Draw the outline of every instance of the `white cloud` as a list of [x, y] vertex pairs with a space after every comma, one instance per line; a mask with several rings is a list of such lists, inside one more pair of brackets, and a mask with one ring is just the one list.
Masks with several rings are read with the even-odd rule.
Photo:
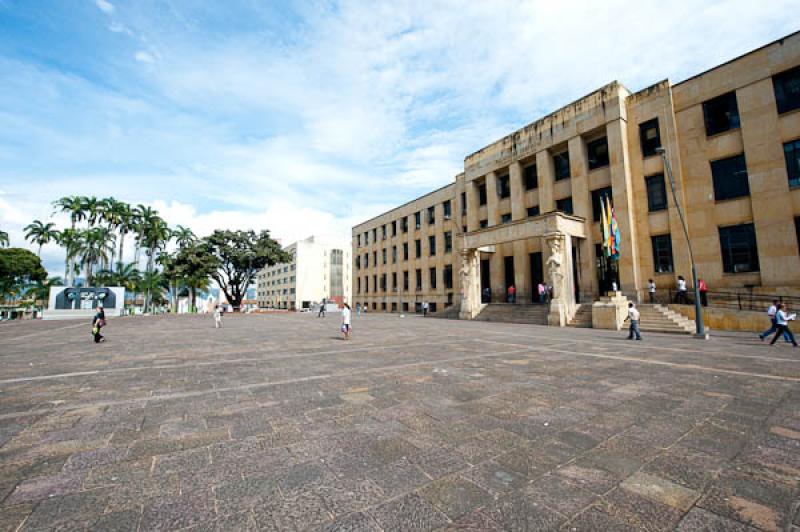
[[114, 12], [114, 7], [111, 3], [106, 0], [95, 0], [96, 6], [105, 13], [110, 14]]
[[149, 63], [154, 63], [155, 59], [152, 54], [146, 51], [140, 51], [135, 52], [135, 59], [140, 62]]

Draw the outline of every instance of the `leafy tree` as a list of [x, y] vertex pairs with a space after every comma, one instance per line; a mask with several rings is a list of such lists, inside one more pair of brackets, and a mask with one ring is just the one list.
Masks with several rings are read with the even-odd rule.
[[177, 296], [177, 286], [179, 282], [188, 289], [190, 296], [190, 308], [193, 313], [196, 307], [196, 299], [197, 291], [205, 289], [209, 286], [209, 279], [219, 268], [219, 259], [211, 253], [205, 242], [200, 244], [189, 244], [181, 247], [175, 255], [165, 265], [164, 272], [167, 277], [175, 281], [174, 292]]
[[228, 301], [235, 309], [239, 308], [249, 286], [254, 279], [257, 272], [266, 266], [290, 261], [290, 255], [281, 249], [279, 244], [270, 237], [269, 231], [263, 230], [258, 234], [251, 230], [247, 231], [215, 230], [211, 235], [203, 239], [203, 243], [207, 246], [208, 251], [218, 259], [218, 269], [211, 275], [223, 291]]
[[41, 247], [51, 241], [57, 241], [59, 233], [55, 228], [55, 224], [51, 222], [44, 223], [39, 220], [34, 220], [33, 222], [25, 227], [25, 238], [38, 246], [37, 256], [41, 256]]
[[0, 230], [0, 248], [9, 246], [9, 236], [7, 232]]
[[28, 287], [27, 288], [24, 295], [32, 299], [35, 304], [41, 302], [44, 307], [49, 299], [50, 290], [52, 287], [63, 286], [63, 280], [59, 277], [56, 276], [42, 281], [38, 280]]
[[95, 265], [99, 263], [106, 264], [108, 261], [110, 252], [114, 249], [113, 235], [109, 229], [105, 227], [92, 227], [92, 228], [82, 231], [78, 253], [85, 271], [85, 277], [87, 286], [91, 286]]
[[41, 263], [40, 258], [27, 249], [17, 248], [10, 248], [6, 249], [0, 249], [0, 294], [7, 295], [19, 293], [30, 284], [39, 281], [44, 281], [47, 277], [47, 273]]

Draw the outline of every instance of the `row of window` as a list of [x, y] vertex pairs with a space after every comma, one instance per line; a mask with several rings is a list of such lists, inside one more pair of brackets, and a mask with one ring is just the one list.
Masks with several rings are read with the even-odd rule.
[[273, 286], [282, 284], [286, 284], [290, 282], [295, 282], [297, 276], [291, 276], [289, 277], [284, 277], [280, 279], [277, 279], [269, 281], [262, 281], [261, 285], [262, 284], [266, 286]]
[[[379, 277], [378, 275], [372, 275], [372, 292], [376, 292], [380, 291], [385, 292], [389, 291], [389, 286], [387, 285], [388, 277], [386, 272]], [[445, 265], [442, 271], [442, 281], [445, 289], [453, 289], [453, 272], [452, 265]], [[370, 279], [368, 275], [363, 277], [363, 286], [361, 277], [357, 277], [357, 293], [364, 293], [370, 293]], [[429, 289], [433, 290], [437, 289], [438, 279], [437, 272], [437, 268], [431, 267], [428, 272], [429, 278]], [[422, 291], [422, 269], [415, 269], [415, 291]], [[398, 280], [398, 272], [391, 272], [391, 291], [396, 293], [399, 289]], [[402, 289], [404, 292], [409, 291], [410, 271], [403, 271]]]
[[[758, 272], [760, 268], [754, 225], [751, 223], [718, 228], [723, 268], [724, 273]], [[656, 273], [669, 273], [674, 271], [671, 236], [670, 234], [651, 236], [654, 269]]]
[[258, 297], [264, 297], [280, 295], [295, 294], [295, 288], [288, 289], [268, 290], [258, 292]]
[[[355, 262], [356, 269], [368, 268], [370, 264], [370, 253], [367, 252], [362, 255], [356, 255]], [[436, 238], [435, 234], [428, 237], [428, 256], [435, 256], [437, 251]], [[452, 233], [448, 231], [443, 234], [444, 238], [444, 253], [452, 253]], [[414, 242], [415, 254], [415, 258], [422, 258], [422, 240], [417, 238]], [[402, 245], [402, 260], [405, 261], [409, 260], [409, 243], [405, 241]], [[391, 263], [398, 263], [398, 246], [392, 246], [391, 251]], [[381, 260], [384, 265], [388, 264], [388, 257], [387, 248], [381, 249]], [[373, 262], [373, 266], [378, 266], [378, 250], [372, 251]]]
[[[409, 220], [412, 216], [404, 217], [381, 226], [381, 239], [384, 240], [397, 236], [398, 232], [398, 221], [401, 233], [407, 233], [409, 229]], [[426, 208], [426, 221], [429, 226], [435, 225], [436, 215], [436, 205]], [[451, 200], [447, 200], [442, 203], [443, 216], [445, 220], [449, 220], [452, 215], [452, 207]], [[370, 231], [367, 231], [356, 236], [357, 240], [357, 247], [365, 246], [369, 245], [369, 239]], [[421, 229], [422, 223], [422, 211], [418, 211], [413, 214], [415, 231]], [[373, 243], [378, 242], [378, 228], [376, 227], [371, 230]]]
[[[397, 302], [391, 302], [391, 312], [397, 312], [399, 308], [402, 308], [402, 312], [409, 312], [410, 308], [410, 304], [407, 302], [402, 302], [401, 306], [399, 307]], [[371, 303], [366, 302], [360, 304], [362, 309], [371, 309], [374, 311], [378, 311], [378, 303], [376, 302]], [[429, 302], [428, 313], [437, 313], [437, 302]], [[453, 305], [453, 293], [447, 293], [447, 300], [445, 303], [445, 308], [449, 307]], [[422, 313], [422, 302], [414, 302], [414, 311], [417, 313]], [[383, 312], [388, 310], [387, 302], [380, 302], [380, 308]]]

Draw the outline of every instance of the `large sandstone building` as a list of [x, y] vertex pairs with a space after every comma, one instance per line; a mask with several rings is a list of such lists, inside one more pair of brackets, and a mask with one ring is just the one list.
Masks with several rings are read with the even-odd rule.
[[[450, 184], [352, 228], [353, 301], [376, 311], [409, 311], [428, 300], [434, 313], [450, 307], [474, 318], [481, 300], [504, 300], [509, 286], [514, 284], [519, 304], [533, 301], [539, 281], [557, 285], [555, 296], [568, 320], [575, 302], [595, 299], [617, 281], [620, 290], [631, 299], [645, 299], [648, 279], [654, 279], [660, 291], [674, 287], [679, 274], [690, 280], [691, 267], [687, 244], [659, 148], [663, 148], [674, 175], [678, 200], [685, 211], [698, 271], [713, 292], [797, 293], [800, 288], [800, 58], [800, 32], [676, 84], [664, 80], [633, 94], [616, 81], [465, 157], [464, 171]], [[606, 258], [601, 248], [600, 205], [606, 195], [613, 205], [621, 234], [621, 254], [618, 262]]]

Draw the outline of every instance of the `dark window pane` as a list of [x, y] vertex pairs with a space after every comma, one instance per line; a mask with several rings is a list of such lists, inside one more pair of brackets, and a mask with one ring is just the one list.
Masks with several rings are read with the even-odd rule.
[[653, 255], [654, 271], [658, 273], [665, 273], [673, 271], [673, 260], [671, 240], [671, 235], [668, 234], [664, 235], [651, 236]]
[[791, 187], [800, 186], [800, 139], [783, 144], [789, 184]]
[[502, 215], [501, 216], [501, 223], [503, 223], [503, 224], [511, 222], [512, 217], [511, 214], [512, 213], [506, 213]]
[[794, 110], [800, 108], [800, 66], [779, 74], [773, 77], [773, 82], [777, 109], [779, 114]]
[[452, 236], [451, 232], [444, 232], [444, 237], [445, 253], [450, 253], [452, 250]]
[[510, 179], [508, 175], [507, 175], [497, 177], [496, 182], [496, 188], [497, 194], [500, 199], [508, 198], [510, 195]]
[[567, 214], [573, 214], [573, 206], [572, 197], [568, 197], [556, 201], [556, 209], [563, 212]]
[[408, 260], [409, 256], [409, 247], [407, 242], [406, 242], [404, 243], [403, 244], [403, 260]]
[[608, 201], [613, 205], [612, 187], [605, 187], [603, 188], [592, 191], [591, 198], [592, 203], [593, 219], [595, 222], [600, 221], [602, 211], [601, 208], [601, 200], [603, 201], [603, 205], [605, 208], [605, 198], [608, 197]]
[[422, 276], [421, 269], [416, 269], [415, 272], [415, 286], [417, 291], [420, 291], [422, 288]]
[[461, 214], [466, 216], [467, 212], [467, 197], [466, 192], [462, 192], [461, 195]]
[[453, 284], [452, 265], [445, 265], [443, 273], [443, 280], [445, 288], [449, 289], [453, 288]]
[[800, 217], [795, 217], [794, 220], [795, 221], [796, 237], [798, 244], [799, 252], [800, 250]]
[[540, 213], [540, 208], [537, 204], [536, 206], [528, 207], [527, 210], [527, 216], [529, 217], [538, 216]]
[[435, 236], [429, 236], [429, 255], [432, 256], [436, 255], [436, 240]]
[[404, 270], [403, 275], [403, 289], [404, 291], [408, 291], [409, 287], [409, 272]]
[[656, 154], [656, 148], [661, 147], [658, 119], [655, 118], [639, 125], [640, 142], [642, 153], [645, 158]]
[[566, 179], [570, 177], [570, 170], [569, 155], [568, 151], [564, 151], [564, 152], [556, 154], [553, 156], [555, 179], [556, 180]]
[[481, 229], [489, 227], [488, 226], [488, 220], [484, 219], [485, 220], [480, 220], [479, 225], [479, 226]]
[[421, 227], [421, 212], [418, 211], [414, 214], [415, 218], [415, 229], [420, 229]]
[[730, 92], [707, 101], [703, 103], [703, 107], [706, 131], [707, 135], [709, 136], [740, 127], [739, 114], [735, 92]]
[[718, 201], [749, 195], [749, 188], [748, 177], [744, 155], [740, 155], [711, 162], [711, 166], [713, 181], [715, 199]]
[[604, 137], [590, 142], [587, 145], [588, 161], [589, 170], [590, 170], [606, 166], [609, 164], [609, 158], [607, 138]]
[[536, 164], [532, 164], [524, 168], [524, 175], [525, 189], [530, 190], [538, 188], [538, 176]]
[[648, 205], [649, 212], [653, 212], [667, 209], [668, 206], [664, 175], [662, 174], [656, 174], [645, 178], [647, 191]]
[[403, 233], [407, 233], [408, 231], [408, 218], [404, 216], [401, 222], [402, 231]]
[[432, 289], [436, 289], [437, 285], [437, 281], [436, 268], [430, 268], [429, 271], [429, 276], [430, 288]]
[[435, 222], [435, 206], [432, 206], [427, 209], [427, 224], [432, 226]]
[[452, 201], [448, 200], [443, 203], [443, 215], [445, 219], [450, 219], [451, 217], [451, 202]]
[[743, 224], [738, 226], [720, 227], [719, 232], [723, 266], [723, 272], [728, 273], [753, 272], [759, 271], [759, 262], [754, 224]]
[[486, 188], [486, 183], [482, 183], [478, 185], [479, 205], [481, 206], [486, 205], [487, 201]]
[[416, 241], [415, 239], [415, 257], [420, 259], [421, 255], [421, 240], [417, 239]]

